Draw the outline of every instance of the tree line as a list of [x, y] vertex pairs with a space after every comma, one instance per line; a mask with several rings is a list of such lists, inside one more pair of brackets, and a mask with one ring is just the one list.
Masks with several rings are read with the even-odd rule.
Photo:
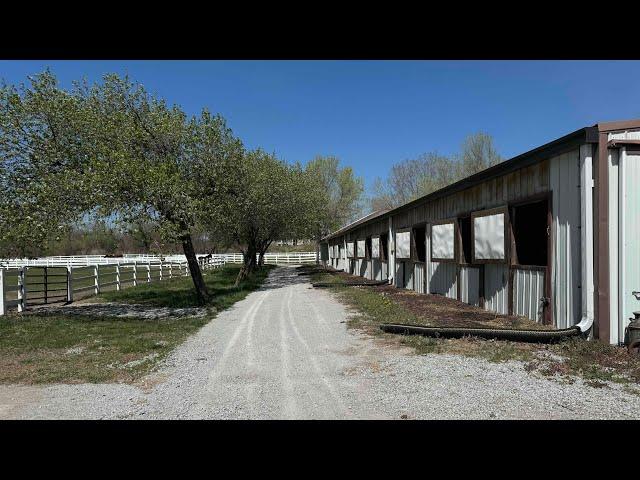
[[372, 195], [369, 200], [371, 210], [391, 209], [428, 194], [496, 164], [503, 160], [495, 148], [492, 137], [486, 133], [480, 132], [466, 137], [462, 143], [460, 153], [450, 156], [446, 156], [433, 152], [423, 153], [416, 158], [402, 161], [393, 165], [385, 179], [379, 177], [374, 180]]
[[61, 241], [75, 226], [89, 218], [130, 226], [141, 242], [152, 241], [179, 246], [185, 255], [199, 300], [203, 303], [209, 301], [209, 294], [197, 261], [194, 237], [203, 237], [216, 244], [235, 247], [243, 252], [244, 263], [238, 275], [237, 283], [257, 269], [271, 243], [280, 238], [318, 238], [351, 219], [364, 187], [349, 167], [341, 168], [336, 158], [318, 157], [303, 166], [299, 163], [289, 163], [260, 148], [249, 151], [233, 133], [222, 116], [204, 109], [197, 115], [187, 115], [182, 108], [148, 92], [141, 84], [115, 74], [107, 74], [98, 82], [77, 81], [68, 89], [62, 88], [54, 74], [48, 70], [19, 85], [0, 84], [0, 257], [26, 256]]

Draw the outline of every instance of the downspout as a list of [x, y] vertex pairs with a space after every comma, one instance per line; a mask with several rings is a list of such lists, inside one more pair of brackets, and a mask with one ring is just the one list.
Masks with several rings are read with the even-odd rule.
[[581, 276], [582, 316], [581, 320], [576, 326], [584, 334], [590, 334], [594, 319], [594, 292], [593, 257], [593, 240], [594, 236], [593, 225], [593, 191], [594, 187], [593, 174], [593, 166], [594, 148], [591, 143], [580, 147], [581, 220]]
[[389, 256], [388, 263], [388, 283], [391, 285], [395, 285], [395, 274], [396, 270], [395, 259], [395, 237], [393, 233], [393, 217], [389, 215], [388, 248], [388, 252]]

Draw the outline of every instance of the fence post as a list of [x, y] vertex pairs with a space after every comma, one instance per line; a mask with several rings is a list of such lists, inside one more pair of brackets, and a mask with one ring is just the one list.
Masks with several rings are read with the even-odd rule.
[[67, 302], [72, 302], [73, 300], [73, 287], [72, 272], [72, 268], [69, 264], [69, 266], [67, 266]]
[[95, 265], [94, 266], [94, 292], [96, 296], [100, 293], [99, 272], [99, 265], [97, 264]]
[[163, 272], [162, 268], [163, 264], [161, 259], [160, 266], [160, 274], [159, 278], [161, 282], [163, 278]]
[[151, 281], [151, 273], [150, 266], [151, 268], [151, 263], [149, 260], [147, 263], [147, 283], [150, 283]]
[[4, 269], [0, 269], [0, 316], [6, 315], [5, 314], [5, 299], [4, 278]]
[[26, 307], [26, 294], [27, 294], [25, 282], [26, 281], [25, 270], [28, 267], [21, 267], [20, 272], [18, 278], [18, 286], [19, 286], [17, 294], [18, 296], [18, 312], [23, 312]]
[[172, 276], [172, 267], [173, 263], [171, 261], [169, 264], [169, 277], [171, 280]]
[[46, 265], [44, 268], [44, 282], [43, 280], [44, 286], [44, 303], [47, 304], [48, 302], [48, 268]]
[[116, 289], [118, 292], [121, 288], [120, 268], [120, 263], [117, 263], [116, 266]]
[[134, 261], [133, 268], [133, 283], [134, 287], [137, 286], [137, 261]]

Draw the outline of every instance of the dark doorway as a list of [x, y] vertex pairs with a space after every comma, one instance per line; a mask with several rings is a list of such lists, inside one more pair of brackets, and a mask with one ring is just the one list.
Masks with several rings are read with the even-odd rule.
[[426, 247], [425, 242], [426, 226], [413, 228], [414, 232], [413, 238], [415, 251], [415, 259], [420, 262], [426, 262]]
[[536, 202], [512, 207], [511, 219], [514, 242], [513, 262], [518, 265], [543, 266], [547, 266], [548, 250], [548, 237], [547, 225], [548, 202], [546, 200]]
[[472, 260], [471, 255], [472, 251], [471, 238], [471, 217], [464, 217], [459, 219], [459, 228], [461, 239], [462, 247], [461, 251], [462, 257], [460, 260], [460, 263], [471, 263]]
[[380, 237], [380, 257], [381, 261], [386, 262], [388, 259], [388, 233], [383, 233]]

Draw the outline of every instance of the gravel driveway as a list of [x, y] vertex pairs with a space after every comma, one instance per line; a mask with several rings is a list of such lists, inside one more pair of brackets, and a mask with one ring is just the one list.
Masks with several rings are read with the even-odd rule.
[[292, 267], [274, 269], [263, 287], [218, 316], [174, 351], [159, 371], [145, 378], [141, 385], [101, 384], [34, 386], [0, 386], [0, 418], [89, 418], [346, 419], [378, 418], [471, 419], [640, 418], [640, 396], [631, 394], [615, 383], [608, 388], [593, 388], [578, 380], [572, 384], [537, 377], [524, 371], [522, 362], [498, 364], [459, 356], [435, 354], [420, 356], [346, 329], [345, 321], [350, 313], [325, 290], [311, 288], [308, 277], [298, 275]]

